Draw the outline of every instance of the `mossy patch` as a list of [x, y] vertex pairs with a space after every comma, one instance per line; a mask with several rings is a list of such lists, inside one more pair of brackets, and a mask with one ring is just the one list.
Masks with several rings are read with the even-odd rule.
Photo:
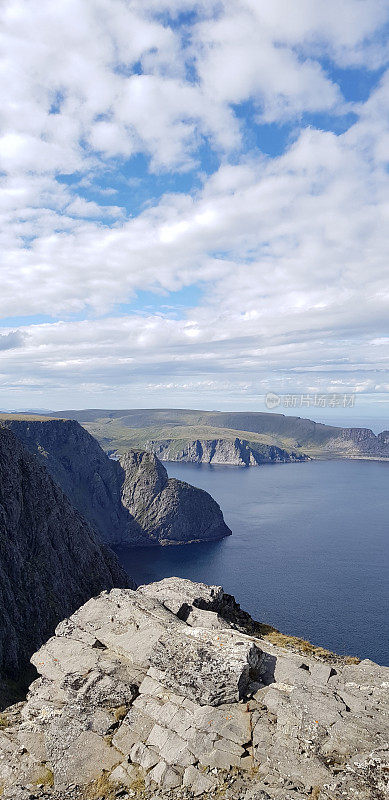
[[42, 765], [37, 773], [34, 778], [33, 785], [35, 786], [42, 785], [46, 787], [53, 787], [54, 783], [54, 776], [52, 771], [46, 765]]
[[118, 722], [124, 719], [128, 711], [128, 707], [124, 705], [122, 705], [112, 710], [116, 721]]
[[117, 789], [109, 780], [107, 773], [102, 773], [98, 778], [91, 783], [87, 785], [83, 791], [84, 800], [101, 800], [102, 797], [105, 800], [112, 800], [115, 798]]
[[[110, 782], [108, 773], [103, 772], [98, 778], [86, 786], [83, 791], [83, 796], [84, 800], [114, 800], [117, 796], [118, 788], [118, 784]], [[131, 783], [131, 796], [137, 800], [143, 800], [147, 797], [145, 783], [143, 778], [140, 777]]]

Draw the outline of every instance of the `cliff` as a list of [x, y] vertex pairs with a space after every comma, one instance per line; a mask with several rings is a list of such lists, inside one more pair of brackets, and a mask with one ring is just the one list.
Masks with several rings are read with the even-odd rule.
[[59, 620], [73, 612], [79, 605], [105, 588], [134, 585], [121, 568], [114, 554], [98, 540], [90, 525], [72, 506], [62, 491], [53, 481], [48, 473], [26, 449], [11, 431], [0, 428], [0, 674], [14, 678], [24, 670], [32, 653], [53, 631]]
[[272, 445], [253, 443], [237, 437], [233, 439], [224, 438], [188, 441], [184, 439], [145, 440], [145, 449], [156, 454], [162, 461], [170, 461], [242, 466], [252, 466], [269, 463], [287, 463], [308, 460], [304, 454], [297, 454]]
[[328, 654], [325, 660], [276, 646], [261, 636], [261, 628], [221, 588], [173, 578], [133, 590], [115, 589], [95, 597], [57, 627], [55, 635], [31, 659], [41, 676], [31, 686], [27, 701], [5, 710], [0, 738], [0, 783], [3, 787], [3, 800], [64, 800], [104, 800], [119, 797], [123, 800], [186, 800], [199, 796], [237, 800], [322, 800], [384, 800], [388, 776], [388, 670], [367, 660], [357, 663]]
[[[223, 461], [214, 463], [260, 464], [269, 461], [291, 461], [307, 457], [331, 458], [335, 457], [389, 459], [389, 431], [384, 431], [376, 435], [369, 428], [344, 428], [318, 423], [303, 417], [285, 415], [273, 412], [226, 412], [183, 409], [140, 409], [118, 410], [88, 409], [80, 411], [53, 412], [52, 416], [66, 416], [80, 421], [98, 440], [106, 451], [122, 453], [130, 447], [147, 449], [146, 442], [165, 460], [164, 452], [169, 451], [169, 460], [208, 460], [210, 448], [230, 451], [219, 455]], [[233, 443], [237, 438], [240, 443], [236, 452]], [[180, 449], [184, 454], [178, 459]], [[253, 452], [247, 454], [247, 447]]]
[[108, 458], [95, 439], [76, 422], [71, 420], [22, 420], [9, 418], [0, 420], [1, 424], [13, 432], [48, 471], [53, 479], [68, 497], [75, 508], [79, 510], [107, 542], [115, 543], [121, 540], [123, 530], [130, 527], [131, 521], [121, 503], [121, 491], [124, 475], [119, 463]]
[[122, 502], [139, 526], [139, 543], [181, 544], [199, 541], [212, 541], [232, 534], [225, 523], [219, 506], [213, 498], [206, 492], [177, 479], [169, 479], [165, 468], [153, 453], [131, 451], [120, 459], [120, 463], [124, 470], [125, 478], [122, 489]]
[[13, 432], [47, 469], [56, 483], [60, 486], [76, 509], [88, 520], [104, 541], [114, 545], [123, 544], [138, 545], [174, 544], [222, 538], [231, 533], [225, 523], [219, 506], [208, 493], [175, 479], [169, 479], [165, 469], [156, 457], [148, 457], [146, 453], [132, 451], [124, 455], [120, 462], [109, 458], [94, 438], [77, 421], [60, 419], [38, 420], [22, 420], [9, 417], [1, 419], [1, 424]]

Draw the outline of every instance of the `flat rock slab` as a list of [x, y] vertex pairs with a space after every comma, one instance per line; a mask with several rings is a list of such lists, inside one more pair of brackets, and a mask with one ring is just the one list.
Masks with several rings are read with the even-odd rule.
[[186, 628], [177, 635], [163, 636], [157, 641], [149, 662], [161, 672], [163, 684], [167, 687], [202, 705], [216, 705], [235, 702], [244, 697], [249, 687], [252, 674], [258, 673], [262, 652], [257, 645], [244, 636], [232, 631], [212, 631], [202, 628]]

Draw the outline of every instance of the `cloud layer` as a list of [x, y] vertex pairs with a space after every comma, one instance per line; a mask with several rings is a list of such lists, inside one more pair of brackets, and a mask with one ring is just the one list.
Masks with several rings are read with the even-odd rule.
[[[2, 116], [0, 146], [2, 178], [1, 217], [2, 286], [0, 312], [4, 320], [0, 382], [7, 405], [85, 406], [97, 401], [99, 405], [153, 405], [152, 391], [160, 404], [198, 404], [252, 403], [267, 391], [354, 391], [380, 396], [388, 390], [387, 359], [389, 216], [389, 8], [383, 0], [296, 0], [291, 15], [288, 0], [232, 0], [220, 2], [98, 0], [94, 3], [8, 0], [2, 5]], [[196, 299], [178, 308], [175, 294], [184, 288]], [[141, 309], [139, 292], [154, 292], [156, 302]]]

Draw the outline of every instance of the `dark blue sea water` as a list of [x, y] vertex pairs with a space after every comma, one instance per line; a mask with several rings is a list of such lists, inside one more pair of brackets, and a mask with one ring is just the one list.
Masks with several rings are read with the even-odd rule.
[[138, 583], [145, 583], [174, 575], [224, 586], [255, 619], [272, 624], [283, 632], [299, 636], [335, 651], [369, 658], [389, 666], [389, 536], [389, 463], [358, 461], [312, 461], [304, 463], [246, 468], [180, 464], [166, 464], [170, 476], [180, 478], [209, 491], [220, 504], [233, 535], [220, 542], [161, 548], [135, 548], [120, 551], [121, 560]]

